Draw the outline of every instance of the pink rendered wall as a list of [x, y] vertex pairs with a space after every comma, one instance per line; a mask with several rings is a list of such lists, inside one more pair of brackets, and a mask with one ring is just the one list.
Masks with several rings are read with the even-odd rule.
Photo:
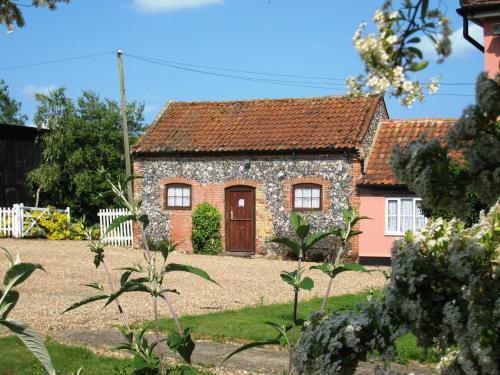
[[484, 40], [484, 44], [485, 54], [484, 52], [485, 60], [485, 70], [489, 75], [492, 79], [493, 78], [500, 73], [500, 36], [493, 34], [493, 24], [500, 23], [500, 17], [497, 18], [483, 19]]
[[359, 257], [391, 257], [391, 247], [394, 240], [401, 237], [397, 236], [387, 236], [384, 234], [385, 230], [385, 209], [386, 196], [361, 195], [360, 198], [360, 207], [359, 211], [361, 215], [370, 217], [372, 220], [362, 220], [360, 223], [360, 229], [363, 233], [359, 237]]

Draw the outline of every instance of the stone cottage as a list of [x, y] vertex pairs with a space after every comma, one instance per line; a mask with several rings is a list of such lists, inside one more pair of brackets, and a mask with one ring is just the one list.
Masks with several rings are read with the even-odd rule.
[[[222, 214], [221, 233], [226, 253], [245, 254], [264, 254], [271, 250], [267, 240], [274, 236], [290, 233], [289, 214], [293, 209], [307, 214], [315, 230], [325, 229], [341, 222], [340, 208], [359, 203], [356, 186], [363, 173], [363, 164], [370, 149], [379, 122], [389, 116], [382, 96], [355, 98], [340, 96], [314, 98], [247, 100], [214, 102], [173, 102], [168, 104], [133, 148], [134, 160], [134, 174], [144, 176], [134, 184], [135, 195], [143, 201], [142, 207], [150, 216], [149, 236], [156, 239], [167, 238], [179, 245], [181, 251], [191, 252], [191, 214], [199, 203], [206, 201], [217, 207]], [[354, 242], [351, 256], [357, 258], [358, 248]]]

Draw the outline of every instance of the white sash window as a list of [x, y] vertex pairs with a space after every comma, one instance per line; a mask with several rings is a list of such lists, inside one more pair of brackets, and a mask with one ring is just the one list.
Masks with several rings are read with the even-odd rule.
[[426, 220], [419, 206], [420, 198], [414, 198], [408, 197], [400, 198], [393, 197], [389, 198], [386, 198], [385, 234], [390, 235], [403, 235], [407, 231], [417, 231], [425, 225]]

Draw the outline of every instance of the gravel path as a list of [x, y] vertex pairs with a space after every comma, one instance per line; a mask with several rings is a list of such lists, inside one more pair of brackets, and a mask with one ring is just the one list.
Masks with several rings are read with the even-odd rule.
[[[81, 285], [98, 281], [106, 284], [101, 270], [96, 270], [92, 262], [93, 258], [84, 241], [63, 241], [0, 239], [0, 246], [7, 248], [13, 254], [19, 253], [23, 261], [41, 263], [48, 273], [35, 272], [30, 279], [19, 287], [21, 298], [10, 316], [30, 324], [36, 331], [48, 335], [64, 330], [81, 329], [103, 330], [119, 322], [114, 304], [102, 310], [102, 302], [88, 305], [62, 315], [60, 313], [73, 303], [94, 294], [92, 289]], [[290, 289], [284, 285], [279, 276], [282, 270], [293, 270], [295, 262], [261, 259], [246, 259], [230, 257], [218, 257], [175, 253], [170, 256], [170, 262], [189, 264], [204, 269], [221, 285], [221, 288], [193, 275], [182, 273], [174, 273], [168, 276], [167, 285], [180, 291], [180, 296], [172, 296], [174, 303], [180, 314], [200, 314], [227, 309], [235, 309], [251, 305], [277, 303], [290, 301], [292, 296]], [[332, 293], [336, 295], [365, 291], [370, 287], [381, 287], [386, 279], [379, 273], [362, 273], [346, 272], [337, 277]], [[151, 317], [151, 302], [144, 293], [133, 293], [123, 297], [122, 302], [130, 321], [145, 320]], [[106, 247], [106, 264], [113, 269], [142, 261], [141, 251], [115, 247]], [[328, 280], [316, 271], [307, 274], [315, 280], [315, 287], [312, 291], [302, 293], [302, 298], [307, 299], [323, 294]], [[166, 304], [160, 304], [160, 316], [169, 316]], [[6, 267], [5, 259], [0, 258], [0, 275], [4, 274]], [[114, 277], [117, 284], [119, 279], [119, 271], [114, 271]]]

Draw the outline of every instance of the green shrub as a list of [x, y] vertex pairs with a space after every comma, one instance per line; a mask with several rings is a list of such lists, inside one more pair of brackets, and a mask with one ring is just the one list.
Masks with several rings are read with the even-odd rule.
[[209, 254], [213, 255], [218, 254], [222, 251], [222, 244], [220, 232], [221, 224], [221, 215], [217, 208], [207, 202], [203, 202], [196, 208], [192, 216], [192, 235], [191, 237], [194, 253], [205, 254]]

